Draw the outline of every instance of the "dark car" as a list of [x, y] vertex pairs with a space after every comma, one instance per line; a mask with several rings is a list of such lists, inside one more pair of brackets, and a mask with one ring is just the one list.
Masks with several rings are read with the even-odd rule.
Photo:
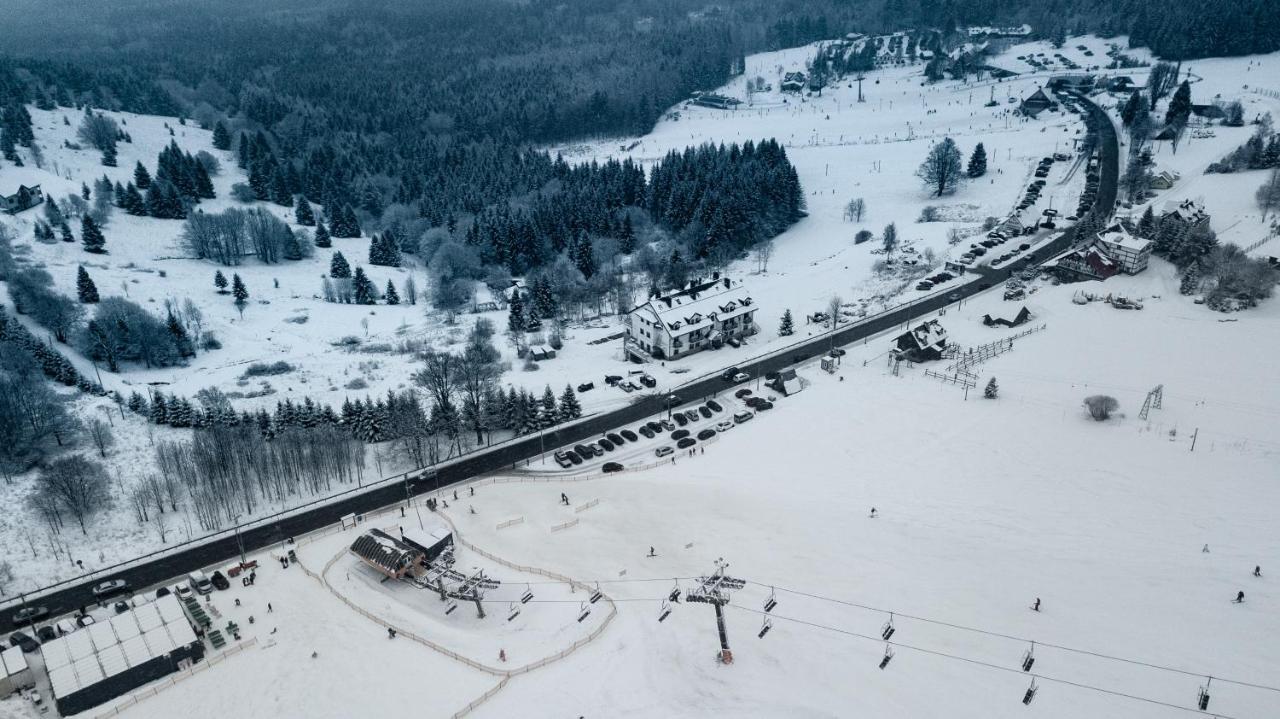
[[128, 583], [122, 579], [114, 579], [101, 582], [92, 587], [91, 591], [95, 598], [100, 600], [106, 597], [125, 591], [128, 587]]
[[623, 378], [621, 376], [613, 375], [606, 375], [604, 380], [607, 385], [614, 386], [621, 382]]
[[629, 429], [622, 429], [619, 434], [626, 440], [632, 442], [638, 441], [638, 437], [636, 433]]
[[613, 443], [609, 439], [605, 438], [601, 438], [595, 443], [606, 451], [613, 451], [615, 447]]
[[590, 382], [578, 384], [577, 391], [580, 393], [586, 392], [594, 389], [594, 383]]
[[607, 473], [611, 473], [621, 471], [624, 469], [623, 465], [619, 463], [615, 462], [606, 462], [602, 468], [603, 472]]
[[155, 596], [158, 599], [162, 597], [167, 596], [171, 594], [171, 590], [166, 586], [162, 586], [156, 591]]
[[703, 430], [698, 433], [697, 438], [704, 441], [708, 440], [716, 435], [716, 430], [708, 428]]
[[226, 576], [221, 571], [215, 570], [210, 577], [210, 581], [217, 590], [224, 591], [230, 588], [230, 583]]
[[610, 442], [616, 446], [620, 446], [624, 444], [624, 439], [617, 433], [609, 433], [605, 436]]
[[579, 455], [584, 458], [589, 458], [594, 456], [594, 452], [590, 449], [584, 445], [579, 444], [574, 446], [574, 451]]
[[708, 400], [705, 405], [715, 412], [719, 412], [723, 411], [723, 407], [717, 401], [713, 400]]
[[18, 631], [10, 635], [9, 639], [11, 646], [18, 647], [25, 653], [31, 653], [39, 650], [40, 646], [38, 642], [30, 636], [22, 632]]
[[576, 450], [565, 450], [564, 455], [569, 459], [572, 464], [577, 465], [582, 463], [583, 459]]
[[721, 375], [721, 379], [727, 382], [732, 382], [734, 376], [740, 372], [739, 368], [735, 366], [724, 369]]
[[672, 415], [673, 418], [678, 426], [683, 427], [688, 423], [688, 419], [681, 413], [677, 412]]
[[41, 606], [30, 606], [21, 609], [13, 615], [12, 621], [15, 626], [20, 626], [34, 622], [44, 618], [49, 614], [49, 610], [45, 607]]
[[122, 614], [130, 610], [131, 608], [130, 604], [125, 601], [119, 601], [114, 604], [114, 610], [117, 615]]
[[773, 403], [767, 400], [762, 400], [758, 402], [755, 408], [758, 411], [764, 411], [772, 409], [775, 405]]
[[752, 394], [752, 390], [745, 388], [736, 391], [734, 395], [736, 399], [741, 399], [749, 396]]
[[671, 433], [671, 439], [677, 441], [689, 436], [690, 433], [689, 430], [684, 429], [680, 429]]
[[698, 412], [702, 415], [703, 418], [712, 418], [713, 414], [712, 410], [704, 405], [698, 408]]
[[645, 426], [650, 430], [655, 433], [662, 432], [664, 428], [660, 421], [649, 421]]
[[37, 627], [36, 634], [41, 643], [47, 643], [56, 640], [59, 635], [52, 625], [46, 625], [38, 628]]
[[1021, 251], [1025, 251], [1029, 249], [1030, 249], [1031, 245], [1028, 243], [1023, 243], [1019, 245], [1018, 250]]
[[685, 449], [690, 447], [696, 444], [697, 440], [691, 437], [685, 437], [677, 442], [677, 447], [681, 449]]
[[647, 425], [639, 427], [639, 433], [646, 438], [654, 438], [655, 434]]

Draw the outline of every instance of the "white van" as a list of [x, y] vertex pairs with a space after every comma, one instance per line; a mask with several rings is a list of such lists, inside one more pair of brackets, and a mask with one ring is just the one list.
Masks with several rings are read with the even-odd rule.
[[199, 569], [188, 574], [188, 583], [191, 589], [195, 592], [202, 595], [210, 594], [213, 590], [213, 585], [206, 575]]
[[735, 414], [733, 417], [734, 422], [738, 424], [751, 420], [754, 416], [753, 412], [746, 411], [742, 411]]

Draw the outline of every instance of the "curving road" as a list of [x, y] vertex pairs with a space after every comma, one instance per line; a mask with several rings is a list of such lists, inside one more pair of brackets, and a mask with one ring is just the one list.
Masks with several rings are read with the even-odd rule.
[[[344, 515], [366, 512], [405, 500], [406, 492], [417, 495], [505, 468], [541, 454], [544, 447], [549, 449], [595, 439], [602, 434], [668, 411], [664, 396], [647, 396], [624, 408], [606, 412], [538, 436], [523, 437], [439, 466], [433, 478], [425, 471], [402, 482], [388, 482], [376, 488], [263, 525], [244, 529], [238, 540], [232, 535], [148, 561], [121, 571], [57, 589], [28, 603], [49, 608], [51, 618], [95, 602], [90, 587], [104, 578], [123, 578], [134, 588], [143, 588], [178, 578], [191, 570], [232, 560], [243, 550], [253, 551], [340, 521]], [[991, 288], [999, 289], [1004, 280], [1032, 263], [1024, 256], [998, 269], [984, 269], [968, 282], [845, 326], [833, 333], [824, 334], [738, 365], [752, 377], [774, 372], [824, 354], [830, 346], [849, 344], [908, 323]], [[1118, 142], [1113, 124], [1102, 110], [1082, 95], [1080, 102], [1097, 122], [1100, 144], [1100, 182], [1095, 206], [1109, 216], [1115, 205], [1118, 176]], [[717, 374], [695, 379], [672, 390], [675, 395], [690, 402], [714, 395], [730, 387]], [[1036, 250], [1035, 255], [1042, 260], [1066, 249], [1076, 240], [1074, 226]], [[9, 602], [0, 617], [0, 633], [14, 630], [12, 618], [19, 605]]]

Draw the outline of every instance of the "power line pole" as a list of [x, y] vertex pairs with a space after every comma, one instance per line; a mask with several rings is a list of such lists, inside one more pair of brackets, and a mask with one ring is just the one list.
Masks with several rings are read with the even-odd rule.
[[687, 602], [706, 603], [714, 607], [720, 644], [720, 651], [717, 658], [723, 664], [732, 664], [733, 658], [729, 645], [723, 608], [730, 600], [729, 592], [745, 587], [745, 580], [730, 577], [724, 573], [729, 565], [721, 557], [715, 561], [716, 569], [712, 575], [701, 577], [698, 586], [687, 593], [685, 598]]

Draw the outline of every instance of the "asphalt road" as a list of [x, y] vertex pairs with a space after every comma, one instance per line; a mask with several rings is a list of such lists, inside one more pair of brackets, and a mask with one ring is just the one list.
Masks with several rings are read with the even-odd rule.
[[[195, 569], [230, 561], [239, 555], [241, 541], [245, 551], [251, 552], [335, 523], [347, 514], [367, 512], [405, 500], [406, 483], [395, 482], [264, 525], [243, 530], [238, 541], [234, 536], [219, 539], [75, 585], [69, 585], [28, 603], [49, 608], [51, 618], [95, 603], [90, 587], [107, 578], [123, 578], [135, 589], [174, 580]], [[632, 405], [594, 416], [582, 422], [477, 452], [437, 469], [436, 477], [430, 479], [425, 471], [407, 480], [407, 490], [415, 496], [503, 469], [541, 454], [544, 447], [550, 449], [596, 439], [604, 433], [668, 411], [666, 396], [639, 396]], [[740, 370], [754, 376], [777, 371], [824, 354], [830, 347], [849, 344], [899, 326], [993, 287], [998, 290], [1005, 279], [1032, 263], [1026, 256], [997, 269], [983, 269], [974, 279], [904, 307], [890, 310], [839, 329], [807, 340], [793, 348], [739, 365]], [[1085, 97], [1081, 102], [1098, 122], [1100, 146], [1100, 178], [1097, 204], [1109, 213], [1115, 204], [1118, 175], [1118, 145], [1114, 127], [1104, 113]], [[717, 376], [696, 380], [671, 391], [685, 402], [699, 401], [732, 387]], [[1041, 261], [1068, 248], [1076, 237], [1073, 227], [1033, 253]], [[9, 605], [0, 617], [0, 631], [6, 634], [15, 628], [11, 620], [19, 605]]]

